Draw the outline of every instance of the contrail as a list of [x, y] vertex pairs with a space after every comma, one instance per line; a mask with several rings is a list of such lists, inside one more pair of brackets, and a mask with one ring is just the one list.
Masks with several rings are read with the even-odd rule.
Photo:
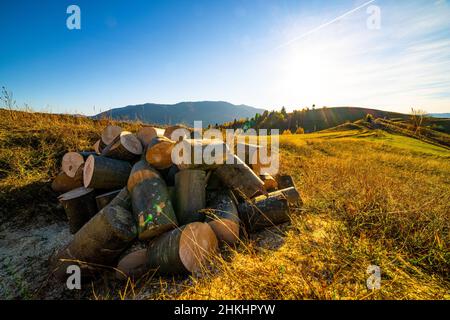
[[332, 20], [321, 25], [303, 34], [284, 43], [276, 47], [274, 50], [277, 50], [281, 48], [289, 45], [292, 43], [302, 39], [317, 31], [322, 29], [335, 22], [363, 8], [376, 1], [377, 0], [371, 0], [367, 2], [343, 14], [337, 17]]

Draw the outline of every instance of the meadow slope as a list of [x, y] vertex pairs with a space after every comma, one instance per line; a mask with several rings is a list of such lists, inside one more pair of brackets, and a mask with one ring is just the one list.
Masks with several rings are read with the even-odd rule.
[[[0, 268], [0, 276], [4, 279], [0, 293], [1, 298], [68, 298], [205, 299], [450, 299], [450, 151], [418, 140], [377, 130], [357, 130], [281, 136], [281, 172], [293, 175], [304, 202], [303, 207], [292, 209], [292, 223], [268, 229], [247, 239], [236, 249], [229, 248], [225, 254], [214, 261], [214, 268], [205, 274], [184, 278], [159, 278], [150, 273], [137, 283], [120, 284], [106, 281], [107, 276], [79, 292], [69, 292], [48, 278], [47, 257], [69, 237], [63, 211], [50, 187], [51, 178], [58, 172], [62, 155], [67, 151], [88, 149], [97, 138], [100, 131], [108, 122], [63, 116], [16, 113], [0, 110]], [[371, 264], [381, 267], [381, 290], [370, 291], [366, 288], [367, 269]], [[138, 128], [137, 124], [122, 124], [132, 131]]]

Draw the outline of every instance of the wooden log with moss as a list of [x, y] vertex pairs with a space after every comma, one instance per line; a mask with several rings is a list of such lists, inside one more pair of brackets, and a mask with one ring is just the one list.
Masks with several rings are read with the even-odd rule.
[[173, 165], [172, 160], [172, 151], [175, 145], [175, 142], [165, 137], [157, 136], [151, 140], [147, 147], [145, 157], [146, 161], [155, 168], [160, 170], [169, 168]]
[[280, 193], [275, 195], [258, 197], [253, 200], [247, 201], [239, 204], [238, 209], [240, 218], [249, 232], [255, 232], [267, 227], [273, 226], [290, 221], [289, 212], [290, 214], [288, 201], [286, 197], [283, 193]]
[[127, 184], [128, 178], [131, 171], [131, 166], [128, 162], [101, 156], [96, 156], [90, 155], [86, 161], [84, 167], [83, 176], [84, 186], [87, 188], [103, 189], [108, 190], [121, 188]]
[[214, 232], [207, 223], [195, 222], [163, 234], [150, 243], [148, 250], [148, 268], [157, 270], [160, 274], [187, 274], [204, 270], [213, 259], [218, 249], [218, 241]]
[[80, 229], [76, 232], [72, 241], [56, 254], [53, 260], [53, 269], [54, 273], [58, 278], [63, 279], [67, 277], [66, 270], [69, 265], [77, 264], [81, 267], [83, 276], [94, 275], [98, 269], [107, 266], [116, 266], [118, 257], [132, 242], [136, 237], [137, 232], [136, 227], [136, 223], [131, 213], [122, 207], [108, 205], [101, 210]]
[[102, 155], [111, 158], [122, 160], [130, 161], [138, 158], [143, 152], [143, 148], [141, 143], [139, 139], [135, 135], [128, 131], [122, 131], [118, 137], [109, 145], [102, 151]]
[[206, 221], [211, 227], [215, 233], [219, 241], [222, 241], [230, 245], [236, 243], [239, 239], [239, 232], [240, 222], [237, 207], [229, 191], [222, 191], [217, 193], [217, 195], [208, 202], [207, 207], [204, 211], [206, 215]]
[[[251, 198], [255, 195], [259, 193], [265, 193], [264, 186], [264, 182], [238, 157], [236, 155], [230, 154], [229, 157], [233, 157], [231, 161], [227, 161], [227, 163], [219, 167], [215, 170], [215, 174], [221, 179], [223, 183], [233, 190], [239, 195], [243, 198]], [[232, 162], [234, 164], [227, 164]]]
[[203, 221], [205, 216], [199, 211], [205, 208], [206, 202], [206, 196], [205, 171], [201, 170], [180, 170], [175, 176], [176, 210], [176, 214], [179, 225], [184, 225], [192, 222]]
[[94, 189], [89, 189], [82, 187], [78, 188], [63, 194], [58, 197], [59, 201], [62, 205], [66, 213], [69, 223], [70, 232], [74, 234], [97, 213], [97, 208], [96, 204], [95, 199]]
[[168, 190], [166, 185], [159, 173], [143, 160], [141, 160], [134, 165], [128, 180], [127, 187], [130, 193], [133, 212], [138, 223], [138, 229], [139, 239], [146, 240], [153, 238], [176, 227], [178, 223], [172, 204]]

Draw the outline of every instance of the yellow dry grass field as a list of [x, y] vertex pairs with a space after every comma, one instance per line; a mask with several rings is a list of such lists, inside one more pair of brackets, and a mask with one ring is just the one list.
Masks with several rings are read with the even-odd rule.
[[[302, 207], [294, 208], [291, 213], [292, 224], [271, 228], [246, 239], [236, 248], [228, 248], [222, 256], [214, 258], [211, 267], [202, 274], [183, 278], [160, 278], [151, 274], [136, 283], [104, 285], [102, 281], [92, 285], [82, 298], [114, 299], [118, 298], [139, 299], [450, 299], [450, 150], [410, 138], [391, 134], [378, 130], [350, 130], [335, 132], [280, 136], [281, 152], [281, 173], [292, 175], [304, 202]], [[89, 149], [108, 120], [94, 121], [85, 118], [0, 111], [0, 199], [2, 206], [0, 220], [4, 223], [13, 217], [33, 221], [37, 215], [51, 217], [65, 214], [56, 208], [56, 195], [48, 188], [52, 178], [58, 171], [62, 155], [67, 151]], [[370, 265], [379, 266], [381, 271], [381, 286], [379, 290], [368, 290], [366, 283], [369, 276], [367, 270]], [[45, 296], [41, 287], [36, 291], [25, 290], [26, 297]], [[134, 130], [141, 124], [123, 124], [127, 129]], [[25, 278], [16, 280], [25, 282]]]

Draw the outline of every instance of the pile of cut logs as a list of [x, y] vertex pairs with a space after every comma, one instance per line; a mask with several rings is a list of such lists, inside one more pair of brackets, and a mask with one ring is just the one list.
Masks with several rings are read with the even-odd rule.
[[[93, 277], [104, 268], [114, 268], [118, 278], [138, 278], [150, 271], [162, 274], [179, 274], [197, 272], [208, 266], [221, 244], [236, 245], [245, 232], [255, 232], [264, 228], [289, 221], [290, 206], [301, 204], [301, 199], [290, 176], [279, 176], [273, 177], [265, 172], [257, 157], [260, 145], [244, 144], [246, 157], [242, 161], [222, 140], [194, 139], [192, 131], [186, 127], [176, 126], [165, 128], [143, 127], [136, 134], [123, 130], [118, 126], [111, 125], [106, 127], [93, 147], [94, 151], [67, 152], [62, 159], [62, 170], [52, 182], [52, 189], [62, 194], [58, 198], [66, 213], [73, 239], [52, 256], [53, 273], [61, 279], [65, 279], [67, 266], [75, 264], [80, 266], [83, 276]], [[174, 164], [172, 154], [176, 150], [192, 150], [191, 157], [196, 151], [212, 147], [223, 148], [225, 157], [234, 157], [234, 164], [212, 162], [204, 157], [201, 162], [187, 161]], [[183, 157], [183, 151], [177, 155]]]

